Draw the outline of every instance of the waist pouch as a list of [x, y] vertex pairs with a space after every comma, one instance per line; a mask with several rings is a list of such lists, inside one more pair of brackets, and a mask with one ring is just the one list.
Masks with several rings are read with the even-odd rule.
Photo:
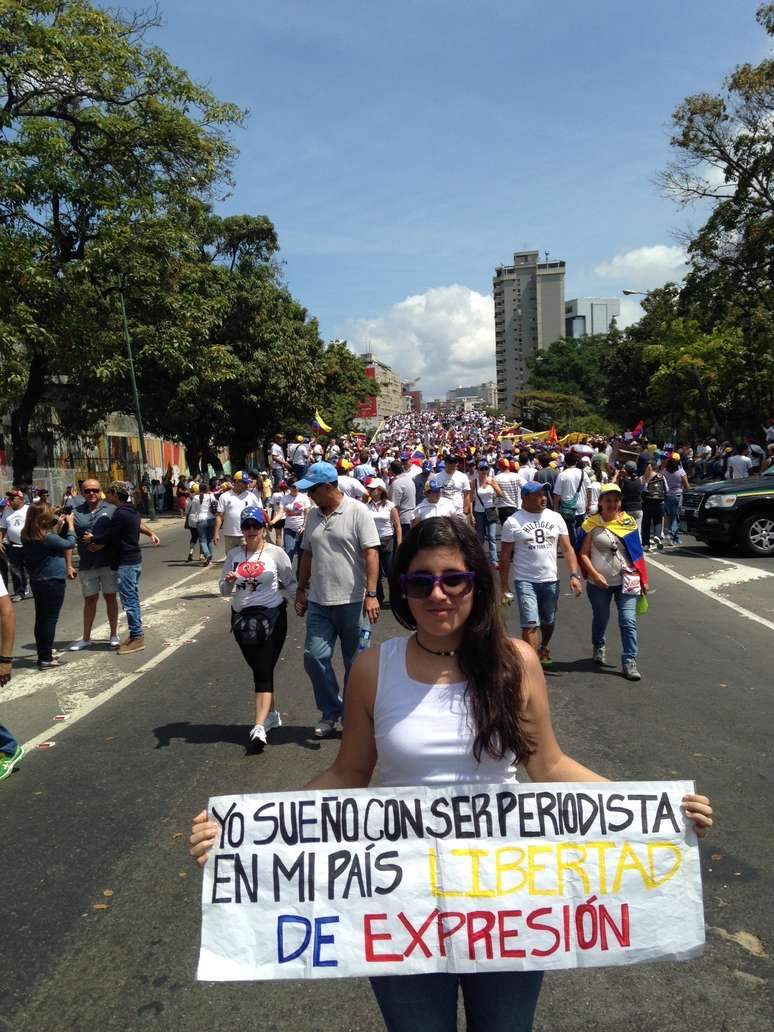
[[280, 606], [274, 607], [253, 606], [245, 608], [238, 613], [232, 612], [231, 629], [239, 645], [255, 646], [264, 644], [271, 636], [277, 624], [280, 614], [288, 603], [284, 599]]

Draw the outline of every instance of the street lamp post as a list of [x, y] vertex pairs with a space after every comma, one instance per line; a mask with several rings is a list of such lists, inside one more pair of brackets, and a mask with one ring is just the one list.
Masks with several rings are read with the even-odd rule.
[[[128, 324], [122, 283], [119, 279], [119, 294], [124, 332], [129, 366], [130, 377], [133, 393], [139, 438], [141, 462], [140, 477], [140, 485], [147, 474], [147, 460], [140, 404], [136, 381], [131, 341]], [[156, 521], [157, 517], [149, 478], [148, 477], [147, 492], [150, 521]]]

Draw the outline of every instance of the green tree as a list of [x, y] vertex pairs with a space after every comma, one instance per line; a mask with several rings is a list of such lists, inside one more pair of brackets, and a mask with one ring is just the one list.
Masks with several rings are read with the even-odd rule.
[[517, 420], [535, 430], [548, 429], [553, 422], [559, 427], [565, 427], [571, 422], [589, 414], [589, 407], [583, 397], [577, 394], [568, 394], [556, 391], [527, 391], [514, 393], [514, 409]]
[[[10, 372], [11, 430], [15, 478], [29, 480], [38, 455], [30, 442], [30, 424], [39, 405], [61, 401], [62, 386], [96, 417], [116, 406], [108, 391], [88, 393], [102, 355], [97, 343], [110, 336], [108, 367], [101, 373], [106, 383], [120, 367], [119, 346], [112, 340], [116, 304], [108, 283], [98, 281], [99, 270], [118, 256], [118, 243], [129, 227], [184, 222], [193, 199], [206, 198], [227, 176], [234, 151], [225, 133], [242, 118], [240, 112], [194, 83], [157, 48], [145, 45], [144, 36], [155, 20], [145, 17], [127, 18], [100, 10], [84, 0], [4, 0], [0, 15], [0, 338], [4, 343], [3, 371]], [[79, 391], [82, 372], [90, 385]]]
[[[691, 266], [681, 298], [682, 312], [698, 320], [707, 333], [737, 328], [742, 332], [738, 345], [747, 368], [743, 383], [726, 383], [726, 389], [737, 396], [748, 417], [748, 426], [756, 426], [774, 405], [774, 350], [771, 346], [771, 326], [774, 315], [774, 283], [771, 260], [774, 243], [774, 124], [771, 113], [774, 96], [774, 60], [768, 57], [756, 65], [746, 63], [736, 68], [726, 79], [719, 93], [702, 92], [687, 98], [674, 112], [672, 144], [677, 157], [660, 177], [666, 192], [683, 205], [703, 200], [712, 206], [708, 220], [687, 244]], [[774, 3], [760, 6], [756, 17], [767, 35], [774, 36]]]

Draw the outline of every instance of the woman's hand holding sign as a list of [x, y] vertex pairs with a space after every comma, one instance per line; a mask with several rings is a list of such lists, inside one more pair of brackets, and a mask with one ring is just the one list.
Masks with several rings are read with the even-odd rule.
[[207, 811], [203, 810], [193, 818], [192, 832], [189, 842], [191, 846], [190, 853], [196, 864], [201, 867], [205, 865], [210, 851], [216, 840], [218, 832], [218, 826], [216, 822], [208, 819]]
[[713, 811], [708, 797], [695, 794], [687, 794], [682, 798], [683, 810], [686, 817], [693, 822], [694, 830], [699, 837], [704, 837], [713, 824], [712, 815]]

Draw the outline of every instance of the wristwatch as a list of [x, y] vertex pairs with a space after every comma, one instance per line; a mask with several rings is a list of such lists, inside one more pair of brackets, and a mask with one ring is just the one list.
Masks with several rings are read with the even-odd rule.
[[371, 598], [377, 598], [377, 592], [375, 591], [366, 591], [366, 597]]
[[579, 573], [574, 572], [570, 574], [570, 579], [574, 579], [581, 580], [581, 577]]

